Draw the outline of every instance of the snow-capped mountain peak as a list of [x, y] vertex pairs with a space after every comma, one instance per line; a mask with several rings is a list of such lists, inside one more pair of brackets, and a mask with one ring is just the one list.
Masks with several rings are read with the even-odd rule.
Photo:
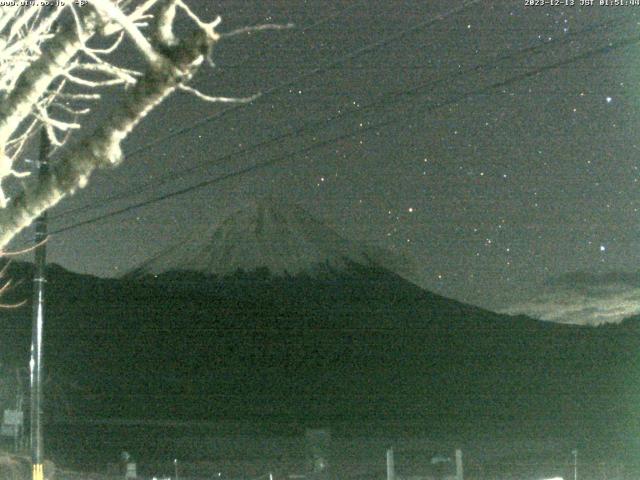
[[173, 270], [190, 270], [211, 274], [226, 275], [240, 270], [249, 271], [265, 268], [275, 275], [293, 275], [303, 272], [311, 273], [320, 266], [341, 269], [352, 263], [369, 266], [374, 265], [382, 266], [382, 262], [376, 262], [374, 250], [346, 239], [299, 207], [285, 204], [271, 199], [251, 203], [243, 208], [236, 210], [206, 230], [194, 234], [140, 267], [139, 272], [156, 274]]

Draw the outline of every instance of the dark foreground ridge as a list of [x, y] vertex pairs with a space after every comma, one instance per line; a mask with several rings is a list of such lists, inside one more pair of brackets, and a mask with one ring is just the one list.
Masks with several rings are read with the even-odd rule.
[[[632, 318], [619, 325], [588, 327], [555, 324], [497, 314], [432, 294], [383, 269], [354, 264], [338, 272], [329, 268], [317, 275], [273, 276], [265, 269], [220, 277], [191, 272], [176, 272], [118, 280], [75, 274], [53, 264], [48, 270], [45, 351], [47, 373], [47, 414], [50, 422], [85, 418], [223, 422], [243, 421], [271, 430], [326, 425], [336, 430], [375, 429], [436, 433], [509, 431], [543, 435], [559, 434], [597, 440], [634, 434], [637, 429], [640, 386], [640, 321]], [[2, 311], [2, 365], [27, 365], [30, 336], [29, 304], [21, 308]], [[31, 264], [12, 263], [8, 275], [21, 282], [6, 300], [30, 299]]]

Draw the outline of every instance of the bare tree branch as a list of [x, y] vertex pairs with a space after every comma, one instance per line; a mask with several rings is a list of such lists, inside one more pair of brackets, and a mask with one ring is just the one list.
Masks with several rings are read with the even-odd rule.
[[260, 97], [260, 94], [256, 94], [252, 96], [248, 97], [234, 97], [212, 96], [207, 95], [194, 88], [187, 85], [182, 84], [177, 87], [181, 90], [190, 93], [194, 95], [198, 98], [205, 101], [213, 103], [249, 103], [255, 100]]
[[120, 105], [103, 124], [74, 147], [66, 151], [52, 168], [48, 177], [44, 179], [33, 178], [26, 183], [23, 190], [9, 202], [5, 208], [0, 210], [0, 249], [4, 247], [15, 234], [27, 226], [43, 211], [59, 202], [66, 195], [85, 186], [91, 173], [98, 168], [102, 168], [119, 163], [122, 158], [121, 143], [137, 124], [145, 117], [148, 112], [159, 104], [180, 85], [189, 80], [202, 63], [212, 45], [219, 37], [211, 29], [203, 30], [198, 29], [190, 39], [173, 48], [170, 55], [163, 60], [160, 68], [156, 65], [151, 66], [139, 80]]
[[295, 24], [289, 23], [287, 24], [265, 24], [254, 26], [249, 27], [245, 27], [228, 32], [222, 33], [220, 37], [225, 38], [236, 36], [243, 34], [250, 33], [258, 31], [271, 30], [278, 30], [294, 28]]
[[[212, 46], [222, 38], [263, 30], [290, 28], [292, 25], [263, 25], [236, 30], [223, 35], [215, 31], [221, 21], [220, 16], [212, 21], [202, 21], [183, 0], [146, 0], [136, 8], [130, 0], [89, 0], [90, 6], [76, 9], [71, 2], [65, 8], [11, 9], [0, 6], [0, 254], [12, 238], [44, 211], [85, 185], [95, 170], [114, 166], [122, 161], [122, 142], [145, 116], [176, 90], [182, 90], [208, 102], [251, 102], [259, 96], [236, 98], [208, 95], [188, 85], [194, 74], [209, 57]], [[46, 129], [57, 152], [46, 177], [31, 176], [22, 181], [15, 180], [27, 174], [14, 168], [20, 154], [39, 128]], [[126, 92], [110, 114], [100, 117], [99, 125], [90, 132], [85, 130], [78, 121], [78, 115], [88, 115], [102, 97], [106, 86], [122, 85]], [[113, 54], [123, 42], [131, 43], [142, 56], [146, 66], [139, 71], [117, 65]], [[178, 13], [194, 23], [194, 33], [176, 38], [174, 26]], [[9, 200], [4, 194], [7, 182], [18, 192]], [[69, 138], [78, 139], [69, 145], [65, 144]], [[147, 23], [151, 28], [142, 30]]]

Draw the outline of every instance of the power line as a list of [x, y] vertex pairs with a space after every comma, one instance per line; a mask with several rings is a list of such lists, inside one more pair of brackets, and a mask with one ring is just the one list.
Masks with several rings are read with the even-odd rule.
[[[182, 195], [201, 188], [263, 168], [273, 165], [293, 156], [323, 147], [352, 136], [396, 123], [399, 120], [391, 120], [379, 123], [348, 132], [312, 145], [308, 147], [276, 157], [268, 161], [257, 164], [211, 179], [203, 181], [191, 186], [144, 201], [80, 222], [52, 231], [52, 234], [59, 233], [114, 216], [174, 197]], [[468, 93], [453, 99], [433, 105], [424, 111], [427, 113], [446, 106], [457, 103], [463, 99], [478, 95], [492, 89], [507, 86], [511, 84], [539, 74], [545, 71], [567, 65], [576, 61], [624, 47], [640, 41], [640, 37], [632, 40], [624, 41], [584, 53], [567, 60], [561, 61], [514, 77], [510, 79], [492, 84], [477, 91]]]
[[136, 196], [141, 193], [184, 177], [204, 167], [218, 164], [240, 155], [244, 155], [255, 151], [273, 143], [304, 134], [308, 130], [317, 131], [318, 127], [325, 127], [336, 120], [356, 114], [360, 114], [369, 109], [382, 105], [397, 97], [405, 97], [416, 93], [425, 88], [448, 83], [457, 77], [461, 77], [494, 67], [507, 60], [512, 60], [519, 57], [535, 54], [551, 45], [569, 43], [577, 37], [626, 22], [605, 22], [589, 26], [582, 30], [574, 32], [563, 38], [536, 44], [505, 55], [497, 55], [489, 62], [472, 66], [464, 70], [458, 70], [434, 80], [430, 79], [406, 90], [381, 94], [378, 98], [356, 110], [346, 110], [333, 115], [328, 118], [306, 122], [300, 126], [283, 133], [270, 137], [257, 143], [237, 150], [211, 160], [204, 161], [178, 172], [173, 172], [158, 178], [151, 182], [140, 184], [127, 192], [123, 192], [110, 196], [98, 205], [92, 203], [62, 212], [52, 218], [57, 219], [68, 215], [101, 208], [106, 204]]
[[[304, 148], [275, 157], [268, 161], [256, 164], [210, 179], [202, 181], [190, 186], [130, 205], [126, 207], [52, 231], [51, 234], [60, 233], [115, 216], [165, 200], [189, 193], [193, 191], [279, 163], [295, 155], [303, 154], [358, 134], [388, 126], [406, 119], [405, 115], [397, 119], [389, 120], [347, 132]], [[434, 104], [425, 109], [423, 113], [429, 113], [440, 108], [458, 103], [462, 100], [476, 96], [497, 88], [501, 88], [538, 75], [547, 71], [566, 66], [577, 61], [599, 55], [640, 42], [640, 37], [632, 37], [634, 38], [608, 44], [607, 46], [591, 50], [573, 57], [550, 64], [510, 78], [506, 80], [495, 82], [478, 90], [462, 94], [448, 100]]]
[[[261, 99], [285, 87], [328, 70], [346, 61], [351, 60], [401, 39], [410, 34], [422, 28], [430, 26], [449, 17], [457, 14], [482, 0], [466, 0], [462, 5], [430, 19], [412, 26], [395, 34], [351, 52], [335, 60], [331, 61], [293, 79], [287, 80], [270, 88], [261, 94]], [[151, 141], [125, 154], [125, 157], [130, 158], [150, 149], [159, 144], [164, 143], [176, 137], [191, 131], [201, 126], [217, 120], [228, 114], [236, 111], [247, 106], [247, 104], [235, 104], [213, 114], [205, 117], [187, 126], [181, 128], [169, 134]], [[80, 207], [68, 210], [51, 217], [54, 219], [81, 211], [95, 206], [89, 203]], [[325, 19], [307, 28], [312, 28], [320, 23], [325, 23], [329, 19]], [[285, 138], [292, 135], [287, 133]], [[153, 184], [157, 186], [157, 179]], [[262, 142], [257, 146], [263, 146]], [[149, 184], [141, 188], [146, 188]], [[111, 201], [112, 196], [107, 202]]]
[[[271, 94], [283, 87], [307, 78], [314, 76], [346, 61], [351, 60], [363, 55], [371, 52], [395, 42], [420, 29], [430, 26], [451, 16], [455, 15], [467, 9], [472, 5], [482, 2], [484, 0], [465, 0], [461, 6], [452, 9], [442, 14], [438, 14], [433, 18], [419, 23], [388, 37], [382, 39], [345, 55], [335, 60], [331, 61], [293, 79], [288, 80], [269, 89], [262, 93], [261, 98]], [[214, 121], [231, 112], [243, 108], [247, 104], [235, 104], [221, 111], [199, 120], [168, 135], [159, 138], [129, 152], [127, 156], [133, 156], [154, 146], [159, 143], [163, 143], [170, 139], [183, 134], [200, 126]]]
[[[79, 212], [101, 208], [106, 204], [135, 196], [151, 188], [155, 188], [175, 179], [184, 177], [195, 171], [207, 166], [218, 164], [236, 156], [249, 153], [272, 143], [296, 136], [309, 129], [316, 128], [337, 119], [355, 114], [359, 114], [368, 109], [384, 103], [390, 98], [410, 95], [427, 86], [434, 86], [450, 81], [452, 77], [444, 77], [437, 80], [424, 82], [409, 90], [381, 94], [379, 98], [364, 106], [358, 111], [350, 110], [344, 111], [322, 120], [307, 122], [297, 128], [269, 138], [250, 146], [244, 147], [235, 151], [212, 160], [205, 161], [178, 172], [172, 172], [153, 181], [138, 185], [126, 192], [110, 196], [98, 205], [91, 203], [61, 213], [53, 217], [55, 219]], [[453, 71], [453, 77], [462, 76], [495, 66], [504, 61], [513, 59], [519, 56], [535, 53], [539, 50], [555, 43], [568, 43], [576, 36], [592, 32], [604, 27], [610, 26], [611, 22], [591, 26], [567, 36], [563, 42], [553, 41], [548, 41], [525, 48], [513, 53], [496, 57], [492, 62], [477, 65], [464, 70]]]

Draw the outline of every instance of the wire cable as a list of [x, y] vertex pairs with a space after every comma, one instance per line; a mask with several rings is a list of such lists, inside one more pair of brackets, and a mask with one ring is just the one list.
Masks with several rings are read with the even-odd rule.
[[111, 195], [99, 204], [88, 203], [76, 208], [70, 209], [50, 217], [52, 220], [87, 211], [102, 208], [107, 204], [137, 196], [146, 191], [157, 188], [167, 183], [186, 176], [205, 167], [216, 165], [240, 155], [245, 155], [273, 143], [304, 134], [308, 130], [317, 132], [318, 128], [323, 128], [330, 125], [335, 120], [362, 113], [367, 110], [385, 104], [388, 100], [409, 95], [417, 92], [422, 89], [450, 83], [454, 78], [461, 77], [498, 66], [502, 62], [524, 56], [535, 54], [551, 45], [569, 43], [579, 36], [595, 32], [600, 29], [626, 22], [603, 22], [569, 34], [561, 39], [556, 39], [520, 49], [516, 52], [504, 55], [496, 55], [490, 62], [479, 64], [463, 70], [458, 70], [436, 80], [428, 80], [417, 85], [408, 90], [380, 94], [378, 98], [356, 110], [344, 110], [327, 118], [306, 122], [298, 127], [271, 137], [249, 146], [241, 148], [217, 158], [199, 163], [182, 170], [172, 172], [145, 183], [139, 184], [127, 191]]
[[[337, 59], [329, 62], [297, 77], [272, 87], [261, 94], [261, 98], [271, 94], [284, 87], [316, 75], [347, 61], [352, 60], [358, 57], [371, 52], [395, 42], [420, 29], [427, 27], [459, 13], [473, 5], [481, 2], [484, 0], [465, 0], [461, 6], [452, 9], [431, 19], [421, 22], [395, 34], [363, 47]], [[135, 149], [127, 154], [130, 156], [134, 156], [155, 146], [198, 127], [219, 119], [228, 113], [235, 111], [244, 107], [249, 104], [234, 104], [226, 109], [199, 120], [168, 135], [161, 137]]]
[[[264, 168], [274, 165], [294, 156], [312, 151], [365, 132], [392, 125], [400, 121], [406, 120], [406, 114], [402, 114], [399, 118], [385, 121], [349, 131], [298, 150], [275, 157], [268, 161], [259, 163], [210, 179], [202, 181], [190, 186], [130, 205], [126, 207], [51, 231], [50, 234], [58, 234], [106, 219], [171, 198], [177, 197], [208, 186]], [[508, 79], [496, 82], [471, 92], [464, 93], [448, 100], [430, 105], [425, 110], [420, 109], [420, 113], [430, 113], [440, 108], [458, 103], [463, 100], [483, 94], [495, 89], [502, 88], [553, 69], [564, 67], [578, 61], [607, 53], [634, 44], [640, 43], [640, 35], [629, 39], [610, 43], [604, 47], [591, 50], [586, 52], [512, 77]]]
[[[347, 61], [351, 60], [401, 39], [413, 32], [436, 23], [459, 13], [482, 0], [467, 0], [460, 6], [395, 34], [351, 52], [335, 60], [331, 61], [293, 79], [287, 80], [270, 88], [261, 94], [261, 99], [287, 86], [316, 75]], [[196, 129], [204, 125], [217, 120], [228, 114], [245, 107], [250, 104], [235, 104], [221, 111], [198, 120], [169, 134], [151, 141], [125, 154], [125, 158], [130, 158], [148, 150], [159, 144], [163, 143]], [[89, 208], [96, 208], [94, 204], [86, 204], [79, 207], [70, 209], [49, 218], [53, 220], [71, 214], [75, 214]], [[270, 142], [293, 136], [301, 129], [297, 129], [290, 133], [284, 134], [252, 146], [248, 151], [261, 147]], [[157, 180], [141, 187], [146, 189], [150, 186], [158, 186]], [[175, 179], [175, 175], [171, 174], [163, 178]], [[107, 198], [106, 203], [113, 201], [114, 196]], [[135, 189], [135, 194], [140, 193], [140, 187]], [[326, 23], [326, 20], [318, 23]]]

